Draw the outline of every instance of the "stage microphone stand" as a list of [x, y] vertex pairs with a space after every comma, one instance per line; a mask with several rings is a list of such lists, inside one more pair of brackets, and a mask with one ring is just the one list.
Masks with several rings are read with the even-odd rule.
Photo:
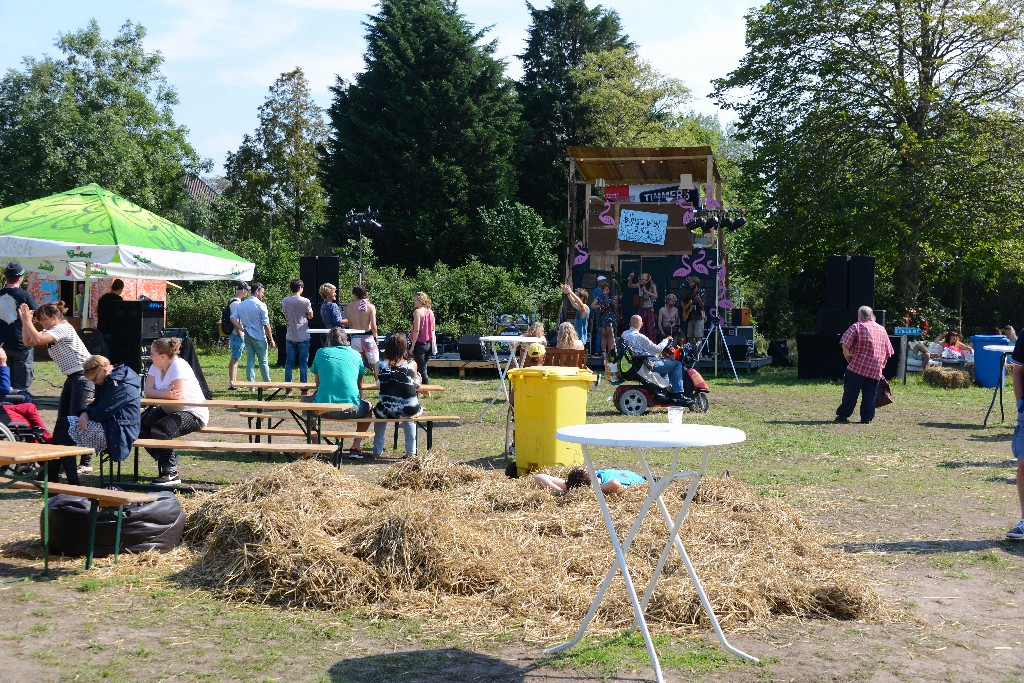
[[[707, 348], [717, 329], [718, 335], [715, 342], [720, 341], [728, 359], [731, 370], [736, 382], [740, 382], [736, 368], [727, 343], [726, 342], [724, 332], [721, 325], [721, 318], [716, 314], [708, 317], [710, 325], [704, 338], [699, 345], [697, 351], [699, 359], [704, 349]], [[715, 373], [717, 378], [717, 356], [716, 354]]]

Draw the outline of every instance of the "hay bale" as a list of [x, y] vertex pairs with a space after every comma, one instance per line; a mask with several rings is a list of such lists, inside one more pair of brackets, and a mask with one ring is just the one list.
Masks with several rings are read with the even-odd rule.
[[[530, 478], [515, 480], [454, 464], [436, 455], [400, 462], [382, 476], [380, 485], [357, 480], [315, 461], [299, 461], [201, 499], [188, 521], [187, 537], [199, 558], [187, 572], [193, 581], [231, 599], [309, 608], [359, 607], [370, 616], [418, 617], [443, 626], [528, 630], [535, 637], [557, 637], [576, 628], [610, 567], [612, 556], [595, 495], [585, 488], [557, 498], [536, 487]], [[887, 614], [877, 593], [858, 573], [850, 557], [828, 547], [828, 539], [784, 502], [762, 497], [734, 479], [704, 479], [680, 534], [722, 624], [735, 628], [769, 623], [780, 615], [870, 618]], [[673, 549], [649, 608], [649, 621], [663, 631], [708, 625], [679, 554]], [[656, 510], [642, 524], [627, 556], [638, 586], [644, 586], [655, 569], [664, 544], [665, 523]], [[627, 627], [633, 618], [621, 578], [616, 578], [591, 627], [598, 633]], [[610, 512], [623, 536], [645, 500], [646, 486], [636, 486], [608, 499]], [[677, 484], [664, 496], [667, 507], [675, 515], [686, 491]]]
[[974, 371], [975, 367], [973, 363], [960, 368], [941, 366], [929, 366], [922, 371], [922, 380], [931, 385], [946, 389], [952, 389], [967, 388], [973, 385], [975, 378]]

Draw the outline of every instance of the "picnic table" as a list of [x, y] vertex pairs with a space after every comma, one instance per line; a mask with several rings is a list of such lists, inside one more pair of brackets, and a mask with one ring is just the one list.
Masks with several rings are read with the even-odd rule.
[[[346, 410], [352, 408], [352, 404], [322, 403], [288, 400], [273, 402], [274, 410], [285, 410], [289, 412], [303, 431], [308, 443], [314, 443], [314, 439], [319, 440], [321, 424], [320, 417], [325, 413]], [[262, 413], [267, 407], [267, 402], [259, 400], [215, 399], [203, 401], [151, 398], [142, 398], [142, 406], [176, 406], [217, 407]]]
[[94, 454], [94, 449], [86, 447], [7, 441], [0, 441], [0, 466], [13, 466], [30, 463], [43, 463], [41, 480], [12, 473], [0, 479], [0, 489], [39, 490], [42, 494], [44, 513], [42, 517], [42, 539], [44, 551], [44, 576], [48, 575], [49, 545], [49, 527], [48, 500], [51, 492], [75, 495], [89, 499], [91, 504], [89, 520], [89, 537], [86, 564], [87, 569], [91, 567], [94, 552], [98, 507], [117, 507], [117, 530], [115, 540], [115, 563], [119, 554], [121, 522], [124, 504], [152, 501], [152, 495], [49, 482], [46, 461]]

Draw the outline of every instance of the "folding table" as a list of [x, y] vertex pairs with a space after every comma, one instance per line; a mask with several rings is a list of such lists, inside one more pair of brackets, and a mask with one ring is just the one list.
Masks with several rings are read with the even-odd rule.
[[[721, 643], [727, 651], [755, 663], [760, 660], [730, 645], [721, 629], [710, 603], [678, 534], [706, 469], [711, 447], [742, 442], [745, 438], [745, 432], [733, 428], [693, 424], [629, 423], [604, 423], [565, 427], [557, 430], [556, 439], [581, 444], [584, 462], [597, 498], [615, 555], [613, 562], [576, 634], [570, 641], [544, 651], [549, 654], [558, 652], [577, 643], [585, 633], [616, 573], [621, 571], [635, 616], [632, 628], [640, 628], [658, 683], [664, 680], [644, 614], [672, 548], [676, 548], [694, 585], [703, 608], [708, 616]], [[640, 472], [648, 481], [649, 493], [624, 540], [620, 542], [589, 450], [590, 445], [633, 449]], [[655, 570], [641, 599], [637, 594], [626, 560], [626, 554], [644, 519], [656, 502], [669, 530], [667, 539]], [[681, 509], [673, 520], [664, 502], [663, 494], [672, 483], [683, 478], [691, 478]], [[674, 449], [670, 469], [659, 478], [655, 478], [644, 453], [645, 449]], [[681, 449], [691, 447], [704, 447], [700, 469], [685, 471], [679, 469]]]
[[[495, 395], [484, 408], [480, 414], [479, 421], [482, 422], [485, 414], [498, 400], [504, 397], [505, 402], [509, 403], [509, 396], [506, 382], [508, 369], [519, 366], [518, 359], [518, 349], [520, 345], [544, 341], [538, 337], [505, 335], [493, 335], [479, 338], [482, 344], [489, 344], [499, 375], [499, 386], [496, 390]], [[509, 357], [503, 363], [498, 351], [498, 347], [503, 344], [509, 346]]]

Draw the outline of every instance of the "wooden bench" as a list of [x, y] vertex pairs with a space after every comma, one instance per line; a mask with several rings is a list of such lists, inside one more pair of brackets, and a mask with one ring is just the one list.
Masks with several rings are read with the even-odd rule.
[[[270, 438], [275, 437], [307, 437], [305, 431], [298, 429], [267, 428], [208, 426], [197, 431], [197, 433], [224, 435], [236, 435], [250, 437], [250, 443], [259, 443], [259, 437], [267, 437], [267, 443], [271, 443]], [[345, 431], [330, 431], [324, 430], [320, 432], [320, 438], [331, 439], [373, 438], [372, 432]]]
[[[457, 423], [461, 420], [461, 416], [449, 415], [437, 415], [424, 413], [415, 417], [407, 418], [378, 418], [371, 416], [364, 418], [342, 418], [326, 416], [322, 416], [321, 420], [326, 420], [377, 423], [399, 423], [409, 421], [413, 422], [424, 429], [427, 437], [427, 451], [432, 448], [433, 427], [435, 422], [453, 422]], [[398, 431], [396, 428], [394, 439], [394, 449], [398, 447]]]
[[[350, 421], [348, 422], [363, 423], [386, 422], [397, 423], [407, 421], [412, 421], [421, 425], [427, 436], [427, 450], [432, 448], [433, 422], [459, 422], [462, 417], [453, 415], [437, 415], [424, 413], [416, 417], [410, 418], [382, 419], [373, 417], [372, 414], [366, 418], [332, 417], [325, 415], [318, 416], [318, 420]], [[273, 431], [287, 418], [267, 414], [267, 412], [257, 412], [241, 411], [237, 414], [250, 420], [250, 424], [253, 419], [257, 420], [257, 425], [262, 420], [266, 420], [270, 430], [277, 434], [282, 430]], [[362, 434], [361, 438], [372, 438], [373, 433], [359, 433], [354, 434]], [[398, 434], [396, 429], [394, 440], [394, 447], [397, 448], [398, 442]], [[330, 435], [331, 431], [325, 431], [321, 434]], [[273, 407], [267, 410], [275, 410]]]
[[[94, 560], [96, 530], [99, 507], [117, 507], [117, 519], [114, 550], [114, 562], [117, 563], [119, 557], [121, 532], [124, 505], [155, 501], [156, 497], [147, 493], [123, 491], [59, 483], [48, 483], [46, 487], [46, 496], [54, 494], [63, 494], [90, 499], [89, 526], [89, 533], [86, 562], [86, 569], [90, 569]], [[0, 477], [0, 487], [22, 490], [42, 491], [42, 483], [37, 484]], [[48, 557], [49, 542], [48, 523], [44, 527], [43, 544]], [[49, 512], [48, 505], [44, 512], [48, 519]]]
[[174, 449], [220, 452], [237, 452], [280, 453], [286, 456], [303, 456], [307, 457], [319, 454], [332, 454], [332, 463], [340, 462], [340, 450], [337, 446], [329, 444], [314, 444], [248, 443], [205, 441], [148, 439], [144, 438], [134, 441], [134, 477], [137, 482], [139, 475], [139, 448]]

